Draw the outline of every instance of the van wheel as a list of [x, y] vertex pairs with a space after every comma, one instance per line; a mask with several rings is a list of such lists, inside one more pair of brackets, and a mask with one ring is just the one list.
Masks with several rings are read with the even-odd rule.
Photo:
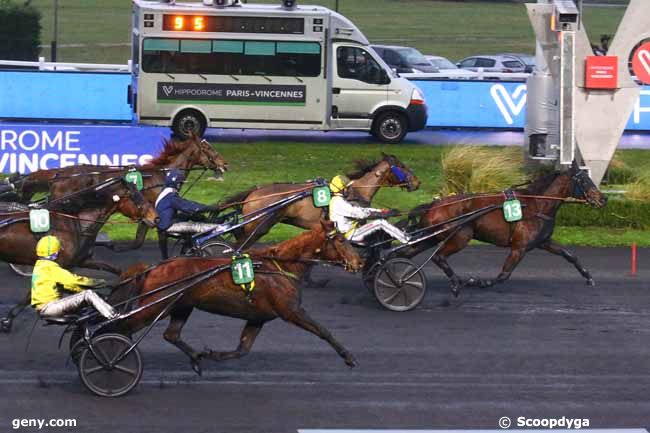
[[206, 118], [199, 112], [195, 110], [184, 110], [177, 114], [172, 123], [172, 130], [175, 135], [183, 139], [187, 139], [192, 132], [202, 138], [207, 126]]
[[388, 112], [379, 115], [373, 124], [372, 133], [377, 139], [385, 143], [390, 143], [392, 144], [401, 142], [404, 138], [407, 132], [407, 119], [401, 114], [397, 112]]

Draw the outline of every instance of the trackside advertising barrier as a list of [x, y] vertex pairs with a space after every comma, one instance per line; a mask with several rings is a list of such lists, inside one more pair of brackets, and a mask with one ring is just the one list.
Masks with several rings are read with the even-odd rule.
[[[413, 81], [423, 92], [428, 105], [428, 127], [502, 128], [523, 129], [525, 123], [527, 95], [525, 82], [465, 81], [437, 80], [414, 80]], [[641, 96], [636, 102], [631, 116], [626, 127], [626, 131], [650, 131], [650, 86], [645, 86], [641, 92]]]
[[115, 165], [131, 165], [144, 163], [163, 148], [163, 140], [171, 138], [169, 128], [165, 128], [123, 125], [82, 125], [28, 124], [8, 124], [0, 123], [0, 172], [7, 173], [21, 172], [26, 173], [38, 170], [82, 164]]
[[131, 81], [131, 75], [127, 73], [104, 73], [25, 71], [0, 71], [0, 119], [46, 119], [72, 121], [121, 121], [130, 122], [132, 118], [132, 111], [127, 101], [127, 88]]
[[[127, 102], [127, 88], [131, 81], [131, 75], [126, 73], [54, 72], [31, 71], [0, 71], [0, 119], [78, 120], [131, 122], [133, 113]], [[436, 128], [452, 127], [520, 129], [524, 127], [526, 104], [526, 84], [522, 82], [431, 80], [411, 79], [423, 92], [429, 108], [428, 126]], [[650, 86], [645, 86], [635, 106], [626, 129], [630, 131], [650, 131]]]

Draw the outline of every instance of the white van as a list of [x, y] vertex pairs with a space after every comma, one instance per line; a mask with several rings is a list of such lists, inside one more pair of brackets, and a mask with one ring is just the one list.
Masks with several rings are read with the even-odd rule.
[[215, 0], [220, 6], [197, 3], [171, 3], [155, 1], [133, 0], [133, 79], [129, 91], [129, 100], [139, 123], [171, 126], [175, 134], [185, 137], [191, 130], [201, 135], [207, 127], [247, 129], [358, 130], [369, 131], [382, 142], [399, 143], [407, 132], [423, 129], [426, 125], [427, 111], [423, 95], [412, 83], [394, 73], [368, 45], [368, 41], [355, 25], [340, 14], [320, 6], [296, 6], [294, 0], [286, 0], [275, 5], [257, 5]]

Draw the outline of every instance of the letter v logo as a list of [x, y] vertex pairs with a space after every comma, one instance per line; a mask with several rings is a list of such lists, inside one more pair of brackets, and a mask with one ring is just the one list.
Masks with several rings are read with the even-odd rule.
[[162, 87], [163, 91], [168, 98], [172, 93], [174, 89], [174, 85], [166, 86], [163, 85]]
[[511, 95], [503, 84], [496, 84], [491, 87], [490, 93], [495, 103], [499, 109], [508, 125], [514, 125], [514, 117], [517, 117], [522, 111], [526, 104], [527, 100], [526, 85], [522, 84], [517, 87]]

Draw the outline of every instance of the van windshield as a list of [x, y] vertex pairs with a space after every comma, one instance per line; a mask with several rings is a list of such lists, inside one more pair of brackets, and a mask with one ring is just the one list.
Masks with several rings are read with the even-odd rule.
[[401, 57], [403, 58], [407, 65], [425, 65], [429, 66], [430, 64], [422, 54], [417, 50], [413, 48], [403, 48], [397, 50]]

